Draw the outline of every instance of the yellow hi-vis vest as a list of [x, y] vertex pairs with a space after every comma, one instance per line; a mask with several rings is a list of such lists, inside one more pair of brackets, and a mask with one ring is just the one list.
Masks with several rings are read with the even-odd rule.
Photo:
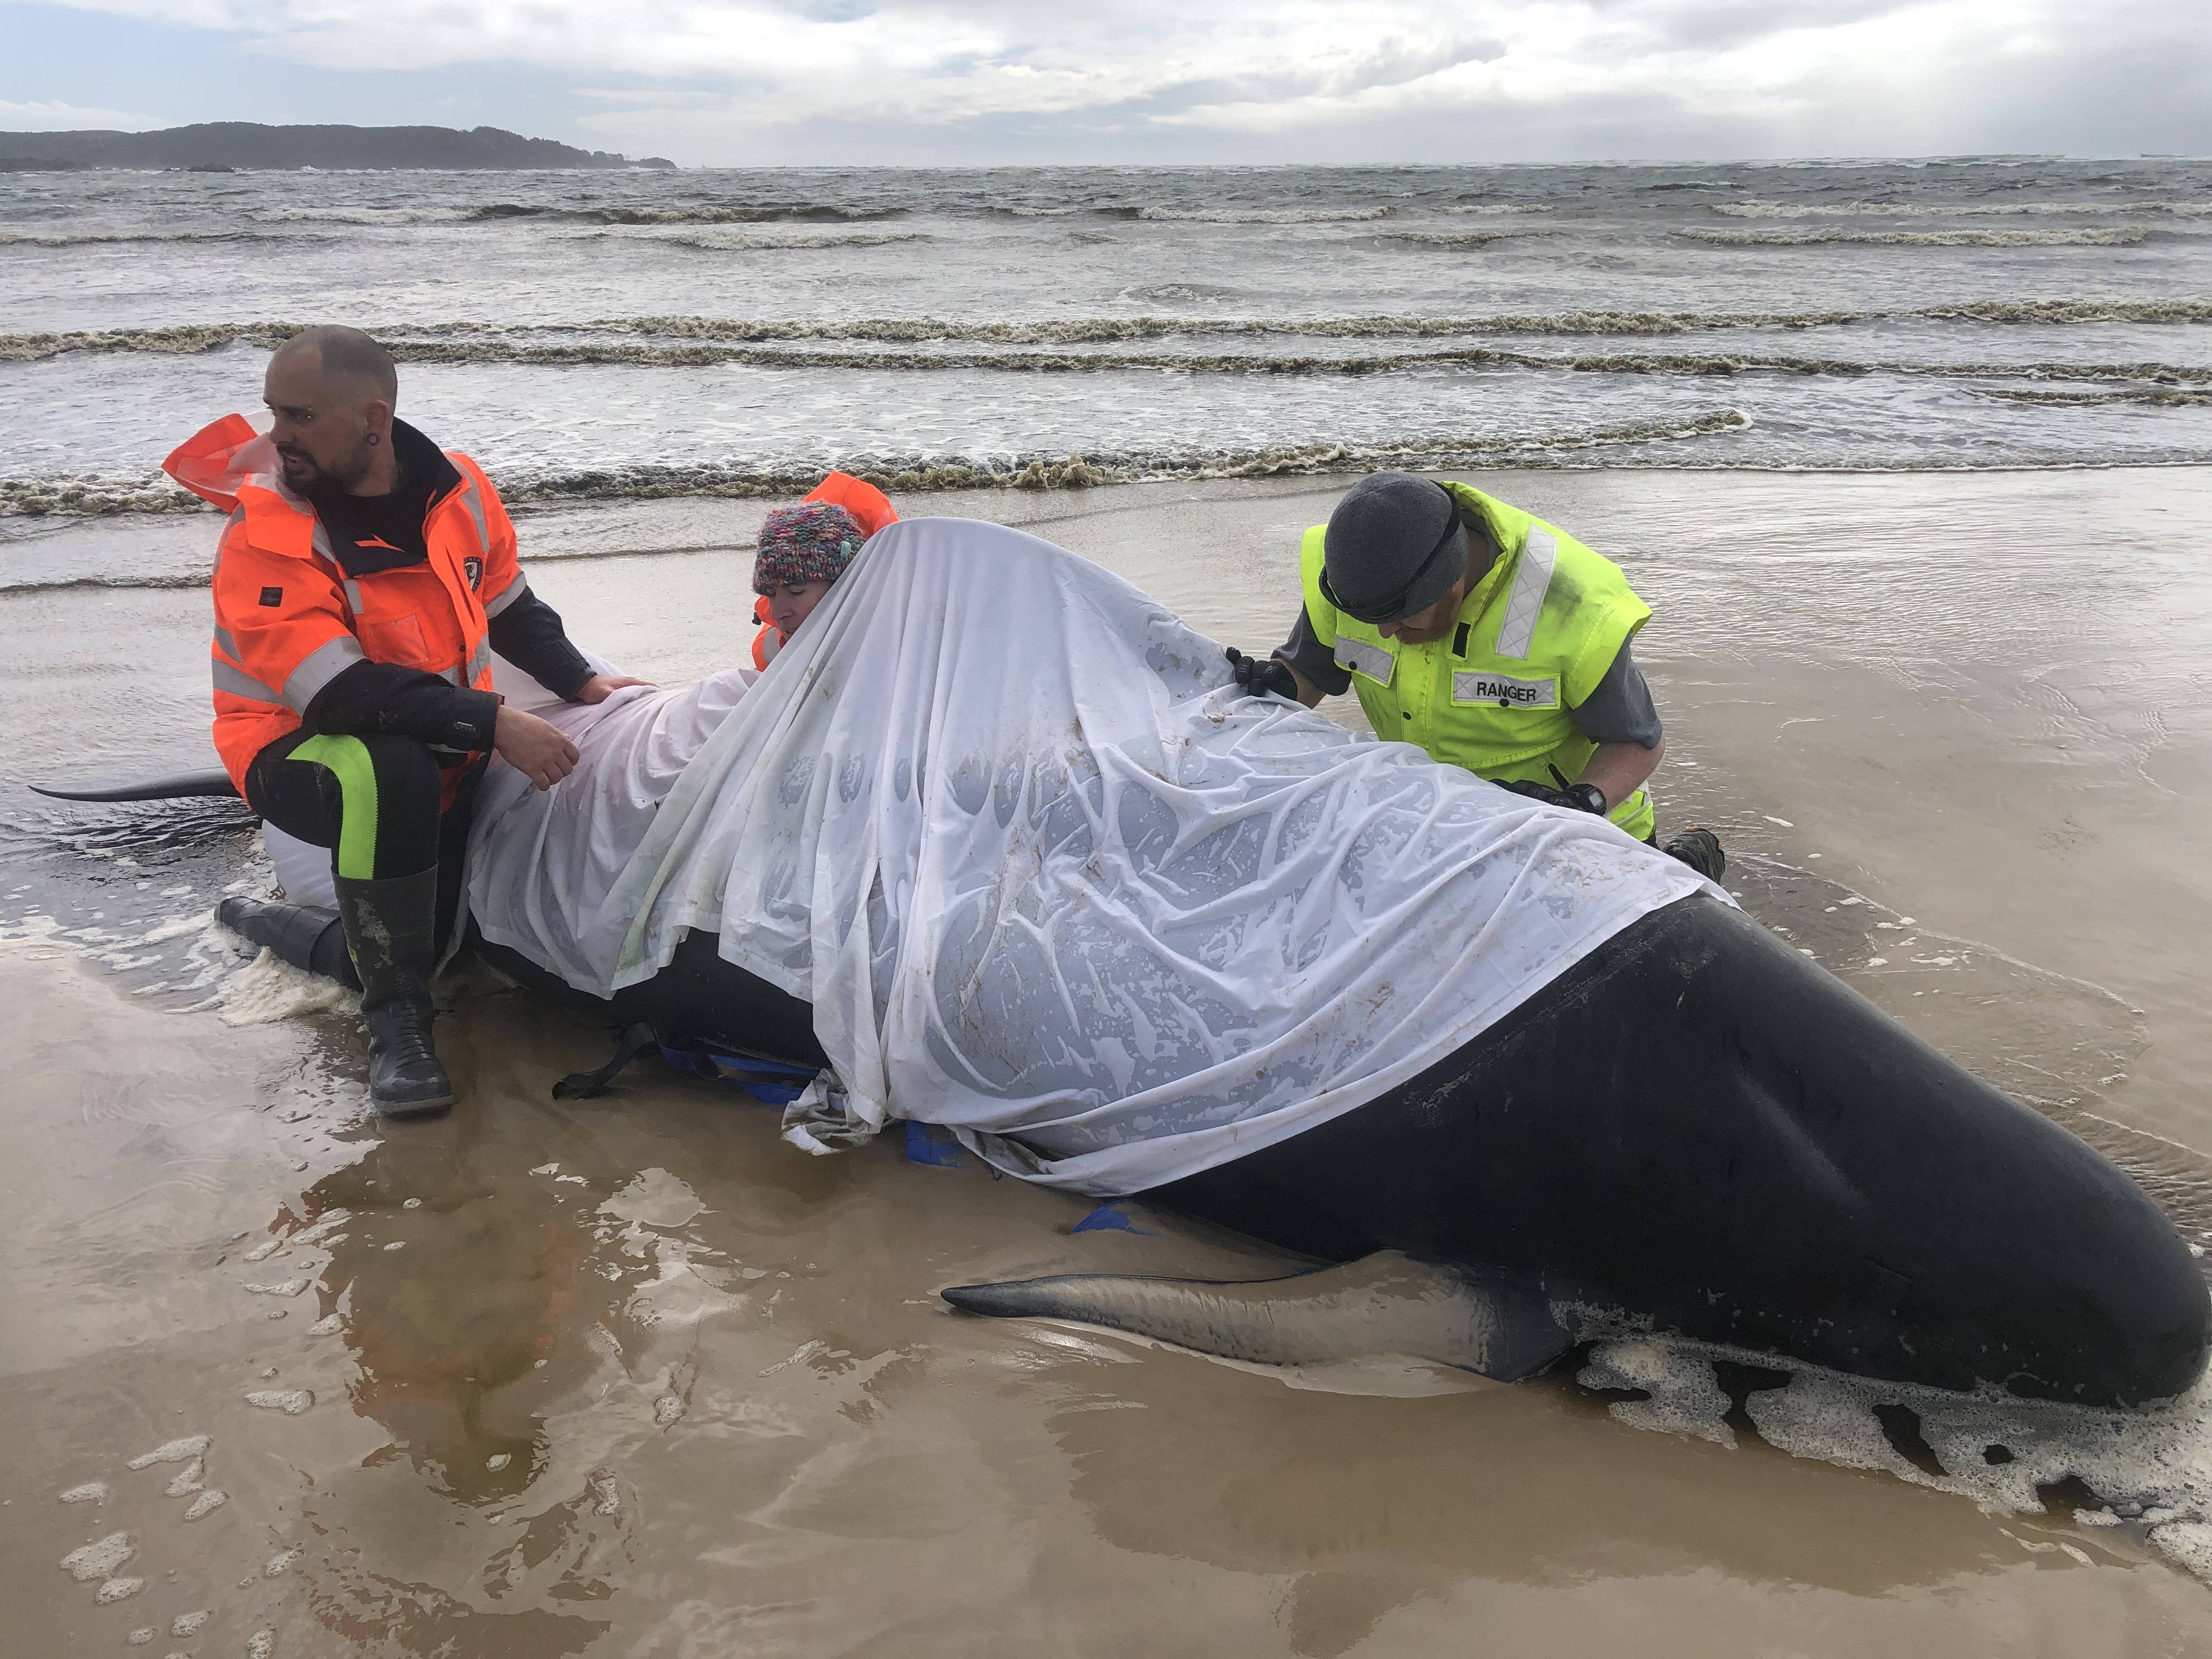
[[[1310, 528], [1302, 544], [1302, 577], [1308, 620], [1316, 639], [1332, 643], [1337, 665], [1350, 671], [1361, 706], [1379, 738], [1414, 743], [1437, 760], [1462, 766], [1489, 780], [1554, 782], [1550, 768], [1575, 781], [1597, 745], [1577, 726], [1569, 711], [1585, 701], [1651, 613], [1612, 562], [1547, 523], [1462, 483], [1444, 484], [1463, 507], [1484, 519], [1500, 552], [1495, 563], [1464, 598], [1455, 627], [1437, 641], [1410, 646], [1336, 610], [1322, 593], [1325, 526]], [[1652, 835], [1655, 817], [1647, 793], [1642, 787], [1611, 809], [1610, 820], [1640, 840]]]

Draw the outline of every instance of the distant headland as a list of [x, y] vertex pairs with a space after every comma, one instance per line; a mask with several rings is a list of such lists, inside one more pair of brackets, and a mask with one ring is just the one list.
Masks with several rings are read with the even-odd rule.
[[586, 150], [489, 126], [465, 131], [431, 126], [272, 125], [252, 123], [208, 123], [138, 133], [109, 131], [0, 132], [0, 172], [75, 171], [96, 168], [178, 169], [211, 172], [261, 169], [487, 170], [647, 167], [672, 168], [675, 163], [656, 156], [637, 161], [611, 152]]

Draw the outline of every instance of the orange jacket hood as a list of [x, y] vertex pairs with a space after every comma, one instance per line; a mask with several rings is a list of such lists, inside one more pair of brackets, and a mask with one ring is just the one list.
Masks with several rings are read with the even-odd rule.
[[289, 498], [283, 483], [272, 439], [257, 432], [245, 416], [233, 413], [214, 422], [178, 447], [162, 463], [162, 470], [179, 484], [228, 513], [240, 507], [240, 490], [249, 484]]

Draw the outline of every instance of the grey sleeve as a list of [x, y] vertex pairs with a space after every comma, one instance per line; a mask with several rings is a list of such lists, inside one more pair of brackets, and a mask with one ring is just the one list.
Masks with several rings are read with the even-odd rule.
[[1314, 635], [1306, 610], [1302, 605], [1287, 642], [1272, 654], [1288, 662], [1326, 696], [1338, 696], [1351, 689], [1352, 672], [1336, 665], [1333, 642], [1324, 644]]
[[1599, 743], [1632, 742], [1650, 750], [1658, 746], [1663, 728], [1645, 678], [1632, 659], [1630, 644], [1625, 641], [1609, 670], [1582, 704], [1570, 708], [1570, 715], [1584, 735]]

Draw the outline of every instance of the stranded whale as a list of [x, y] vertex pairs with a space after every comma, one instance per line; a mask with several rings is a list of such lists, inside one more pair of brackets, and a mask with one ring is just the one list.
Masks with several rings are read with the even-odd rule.
[[[946, 1289], [947, 1300], [969, 1312], [1091, 1322], [1261, 1364], [1394, 1352], [1514, 1381], [1589, 1338], [1646, 1328], [1873, 1377], [1964, 1391], [1992, 1383], [2020, 1395], [2084, 1404], [2135, 1404], [2183, 1392], [2205, 1368], [2212, 1311], [2195, 1259], [2166, 1217], [2116, 1164], [2069, 1132], [1968, 1073], [1739, 911], [1696, 895], [1634, 922], [1463, 1048], [1371, 1102], [1274, 1145], [1139, 1192], [1147, 1201], [1330, 1262], [1397, 1253], [1409, 1267], [1356, 1308], [1315, 1301], [1331, 1286], [1320, 1274], [1258, 1287], [1091, 1275]], [[506, 947], [480, 947], [508, 975], [611, 1021], [650, 1023], [672, 1044], [811, 1066], [825, 1061], [807, 1007], [720, 958], [714, 936], [693, 933], [663, 973], [604, 1000], [583, 995]], [[1316, 1319], [1368, 1318], [1349, 1349], [1315, 1335]], [[1483, 1327], [1483, 1340], [1434, 1335], [1455, 1322]], [[1406, 1340], [1408, 1297], [1427, 1337]]]
[[680, 1046], [821, 1071], [787, 1116], [787, 1139], [830, 1152], [902, 1117], [941, 1124], [1003, 1172], [1093, 1194], [1131, 1194], [1324, 1261], [1369, 1266], [1267, 1291], [1091, 1279], [950, 1291], [971, 1310], [1083, 1319], [1237, 1354], [1288, 1353], [1291, 1306], [1376, 1322], [1428, 1357], [1502, 1377], [1528, 1375], [1586, 1335], [1644, 1328], [1885, 1379], [2093, 1404], [2132, 1404], [2184, 1391], [2205, 1368], [2212, 1312], [2188, 1247], [2127, 1176], [2077, 1138], [1967, 1073], [1735, 909], [1719, 890], [1600, 821], [1523, 801], [1404, 746], [1357, 738], [1310, 712], [1236, 692], [1216, 647], [1116, 578], [1018, 532], [924, 519], [884, 531], [765, 674], [557, 711], [584, 752], [578, 775], [547, 794], [496, 767], [486, 778], [468, 858], [468, 906], [482, 953], [521, 982]]

